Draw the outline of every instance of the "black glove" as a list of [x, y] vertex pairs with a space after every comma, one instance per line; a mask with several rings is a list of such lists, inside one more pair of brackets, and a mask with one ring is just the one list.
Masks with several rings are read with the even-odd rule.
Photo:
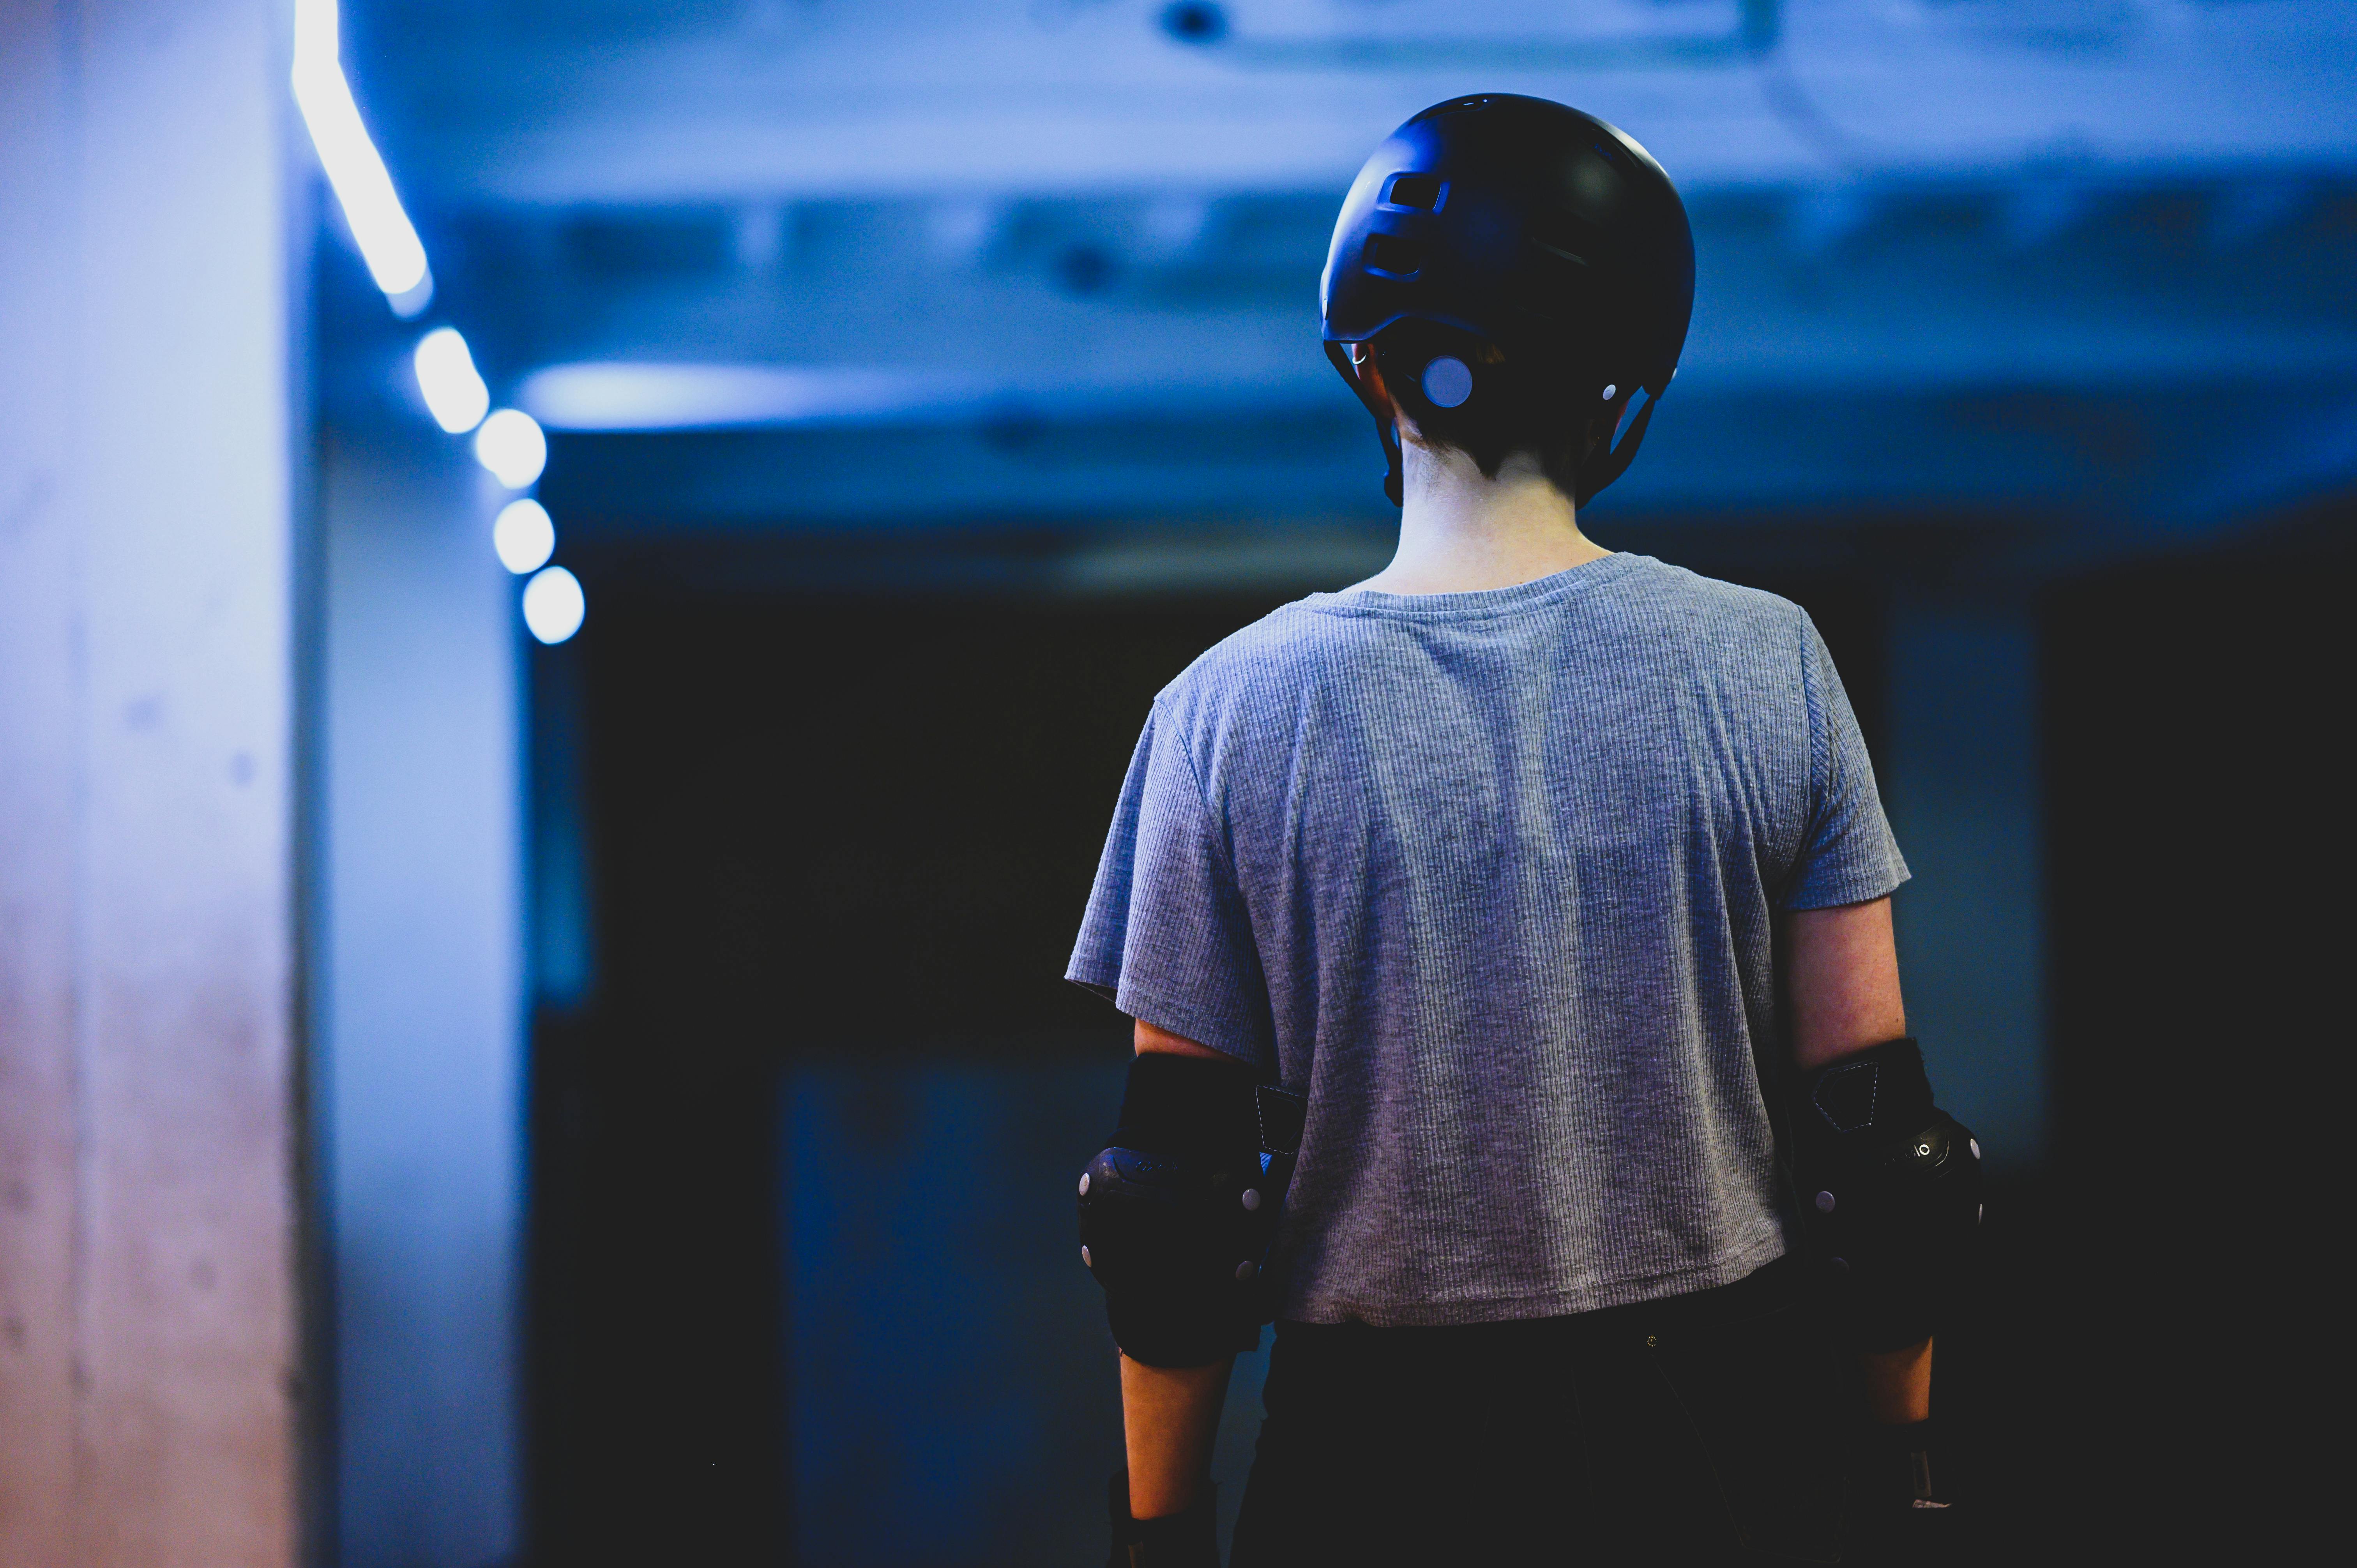
[[1109, 1486], [1109, 1511], [1112, 1528], [1112, 1546], [1107, 1568], [1221, 1568], [1215, 1530], [1216, 1485], [1206, 1479], [1194, 1503], [1178, 1514], [1141, 1521], [1130, 1517], [1127, 1471], [1114, 1471]]

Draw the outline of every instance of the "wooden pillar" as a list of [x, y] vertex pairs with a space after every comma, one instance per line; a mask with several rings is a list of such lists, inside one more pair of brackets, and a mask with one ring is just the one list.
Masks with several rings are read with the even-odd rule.
[[28, 0], [0, 7], [0, 1562], [11, 1568], [280, 1567], [297, 1553], [291, 590], [285, 17], [266, 0]]

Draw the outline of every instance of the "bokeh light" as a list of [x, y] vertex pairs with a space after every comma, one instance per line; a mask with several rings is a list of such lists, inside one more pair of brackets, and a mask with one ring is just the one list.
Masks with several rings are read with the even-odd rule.
[[553, 553], [555, 542], [553, 518], [538, 501], [526, 498], [509, 502], [498, 514], [493, 527], [493, 544], [500, 562], [514, 575], [531, 574], [546, 564]]
[[537, 481], [546, 464], [547, 446], [542, 428], [532, 416], [517, 409], [502, 409], [485, 418], [476, 435], [475, 448], [478, 459], [509, 489], [521, 489]]
[[417, 343], [412, 360], [419, 387], [430, 413], [444, 431], [456, 435], [472, 430], [482, 421], [490, 403], [488, 387], [474, 365], [468, 347], [460, 332], [446, 326], [426, 333]]
[[562, 566], [548, 566], [532, 578], [523, 590], [522, 605], [527, 628], [541, 643], [552, 645], [561, 643], [576, 633], [586, 616], [586, 599], [577, 577]]

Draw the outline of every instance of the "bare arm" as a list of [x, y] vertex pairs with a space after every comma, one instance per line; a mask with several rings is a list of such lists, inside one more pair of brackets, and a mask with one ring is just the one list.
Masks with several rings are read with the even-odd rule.
[[1227, 1054], [1157, 1027], [1141, 1019], [1135, 1021], [1134, 1030], [1135, 1049], [1137, 1053], [1162, 1052], [1222, 1061], [1232, 1061], [1236, 1059]]
[[[1120, 1364], [1132, 1517], [1142, 1520], [1180, 1513], [1192, 1503], [1206, 1475], [1232, 1364], [1232, 1357], [1198, 1368], [1163, 1369], [1122, 1356]], [[1138, 1019], [1135, 1030], [1135, 1049], [1230, 1060], [1224, 1054]]]
[[1199, 1368], [1162, 1369], [1122, 1356], [1120, 1367], [1132, 1518], [1146, 1520], [1181, 1513], [1194, 1502], [1207, 1472], [1232, 1365], [1232, 1357]]
[[1839, 1058], [1906, 1034], [1889, 898], [1868, 903], [1792, 912], [1787, 918], [1787, 983], [1793, 1062], [1805, 1072]]
[[[1787, 928], [1787, 983], [1793, 1061], [1803, 1072], [1907, 1033], [1889, 897], [1867, 903], [1791, 913]], [[1878, 1423], [1898, 1425], [1928, 1418], [1932, 1342], [1928, 1340], [1898, 1351], [1862, 1354], [1870, 1416]]]

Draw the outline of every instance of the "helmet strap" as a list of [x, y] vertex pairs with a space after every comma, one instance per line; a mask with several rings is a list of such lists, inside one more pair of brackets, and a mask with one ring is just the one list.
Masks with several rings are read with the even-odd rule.
[[1620, 477], [1632, 462], [1660, 398], [1648, 391], [1645, 402], [1631, 419], [1617, 444], [1580, 464], [1577, 493], [1574, 499], [1575, 510], [1585, 508], [1595, 495]]
[[1372, 416], [1388, 461], [1388, 469], [1384, 483], [1384, 490], [1393, 506], [1404, 506], [1403, 462], [1394, 412], [1377, 403], [1361, 378], [1348, 345], [1329, 340], [1324, 345], [1330, 362]]
[[1377, 419], [1379, 437], [1384, 448], [1388, 461], [1388, 470], [1383, 483], [1385, 494], [1394, 507], [1404, 507], [1404, 479], [1403, 458], [1395, 421], [1378, 414]]

